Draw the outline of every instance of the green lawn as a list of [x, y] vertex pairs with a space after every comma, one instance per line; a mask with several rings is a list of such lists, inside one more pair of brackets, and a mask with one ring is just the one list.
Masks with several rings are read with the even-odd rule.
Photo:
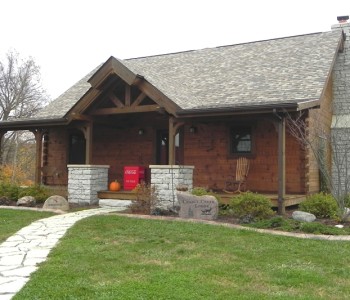
[[54, 215], [53, 213], [49, 212], [44, 212], [24, 210], [4, 209], [0, 209], [0, 243], [7, 239], [8, 237], [12, 235], [20, 229], [28, 225], [34, 221], [40, 219], [48, 217]]
[[346, 242], [337, 242], [301, 239], [277, 236], [204, 224], [170, 221], [134, 219], [122, 216], [111, 215], [107, 216], [96, 216], [79, 221], [67, 234], [50, 254], [49, 258], [33, 276], [26, 286], [13, 299], [161, 299], [319, 299], [348, 299], [350, 295], [350, 244]]

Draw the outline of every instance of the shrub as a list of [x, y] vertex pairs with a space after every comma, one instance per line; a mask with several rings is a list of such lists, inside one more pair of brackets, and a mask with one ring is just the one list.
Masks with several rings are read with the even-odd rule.
[[292, 219], [287, 219], [281, 216], [276, 216], [266, 220], [261, 220], [257, 222], [253, 223], [249, 225], [250, 227], [268, 229], [276, 229], [284, 231], [289, 231], [287, 232], [295, 231], [299, 230], [300, 226], [300, 222]]
[[23, 188], [22, 188], [18, 195], [18, 199], [19, 198], [26, 196], [31, 196], [35, 198], [38, 203], [42, 203], [45, 202], [46, 199], [52, 195], [52, 194], [49, 189], [41, 185], [35, 185]]
[[233, 212], [234, 216], [238, 217], [243, 223], [249, 223], [255, 221], [266, 219], [270, 218], [274, 213], [271, 208], [271, 204], [270, 200], [266, 197], [262, 195], [250, 192], [245, 192], [236, 197], [232, 198], [231, 201], [230, 206]]
[[306, 221], [305, 223], [301, 223], [300, 229], [302, 232], [314, 234], [336, 235], [341, 235], [348, 234], [348, 233], [345, 229], [328, 226], [321, 223], [315, 222], [307, 223]]
[[219, 204], [219, 205], [221, 204], [221, 200], [220, 196], [213, 192], [206, 189], [202, 187], [196, 187], [192, 189], [191, 194], [194, 195], [199, 196], [210, 195], [215, 197]]
[[130, 208], [133, 213], [137, 213], [150, 214], [154, 209], [156, 204], [157, 198], [155, 187], [150, 185], [143, 182], [139, 184], [138, 184], [133, 191], [136, 193], [136, 201], [133, 201], [129, 208]]
[[8, 183], [1, 183], [0, 186], [0, 196], [4, 196], [11, 200], [17, 200], [18, 198], [18, 196], [21, 190], [21, 188], [17, 185], [12, 184]]
[[308, 196], [306, 200], [299, 205], [300, 210], [314, 214], [317, 218], [336, 218], [337, 216], [338, 208], [337, 203], [333, 196], [331, 194], [319, 193]]

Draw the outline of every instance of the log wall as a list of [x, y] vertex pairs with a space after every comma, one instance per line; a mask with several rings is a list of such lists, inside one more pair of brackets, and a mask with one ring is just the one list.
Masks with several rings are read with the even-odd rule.
[[[194, 186], [200, 186], [219, 190], [224, 188], [229, 175], [234, 175], [237, 159], [229, 155], [229, 131], [230, 123], [218, 121], [204, 124], [198, 123], [196, 133], [191, 133], [187, 124], [184, 128], [184, 164], [194, 166]], [[146, 165], [155, 164], [156, 128], [149, 124], [143, 127], [146, 132], [142, 135], [137, 134], [140, 126], [133, 126], [126, 128], [99, 126], [94, 126], [93, 139], [93, 153], [92, 164], [110, 166], [108, 176], [110, 181], [117, 179], [123, 183], [123, 167], [129, 165]], [[255, 145], [255, 155], [251, 158], [251, 162], [247, 185], [247, 189], [258, 192], [276, 193], [278, 185], [278, 143], [277, 129], [269, 119], [254, 119], [255, 127], [254, 135]], [[306, 193], [306, 166], [305, 153], [295, 139], [287, 133], [286, 142], [286, 193]], [[54, 184], [67, 184], [67, 171], [68, 135], [64, 128], [50, 130], [49, 135], [48, 164], [58, 166], [66, 171], [59, 179], [55, 178]]]

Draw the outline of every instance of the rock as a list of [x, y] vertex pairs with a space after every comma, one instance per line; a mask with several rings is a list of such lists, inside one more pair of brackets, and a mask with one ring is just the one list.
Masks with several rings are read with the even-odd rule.
[[99, 202], [99, 207], [109, 208], [113, 208], [117, 207], [119, 208], [123, 208], [127, 209], [132, 203], [132, 201], [130, 200], [124, 200], [106, 199], [100, 199]]
[[344, 221], [350, 221], [350, 209], [346, 207], [344, 207], [343, 218]]
[[0, 199], [0, 205], [8, 206], [11, 205], [11, 200], [5, 196], [1, 196]]
[[67, 200], [63, 197], [58, 195], [54, 195], [47, 198], [47, 199], [44, 203], [43, 208], [46, 209], [50, 209], [68, 211], [69, 209], [69, 204]]
[[312, 222], [316, 220], [316, 216], [310, 213], [305, 212], [301, 211], [294, 211], [292, 215], [292, 218], [295, 220], [305, 222]]
[[208, 220], [212, 220], [217, 219], [218, 213], [218, 202], [214, 196], [208, 195], [200, 196], [196, 196], [186, 192], [177, 192], [177, 197], [180, 208], [179, 213], [179, 217], [184, 218], [190, 218]]
[[188, 191], [188, 185], [186, 185], [181, 183], [177, 185], [176, 188], [177, 191]]
[[34, 197], [32, 196], [24, 196], [17, 200], [16, 206], [17, 205], [18, 206], [30, 207], [34, 207], [36, 205], [36, 201]]

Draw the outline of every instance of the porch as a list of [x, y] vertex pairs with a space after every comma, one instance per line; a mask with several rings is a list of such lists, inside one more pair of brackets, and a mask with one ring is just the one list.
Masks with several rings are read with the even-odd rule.
[[[100, 199], [112, 199], [116, 201], [121, 200], [137, 200], [137, 194], [132, 191], [123, 191], [123, 190], [115, 192], [116, 191], [103, 190], [105, 191], [98, 191], [96, 196]], [[287, 194], [284, 198], [285, 203], [285, 207], [296, 205], [300, 203], [306, 199], [306, 195], [298, 194]], [[231, 194], [220, 192], [217, 193], [217, 195], [221, 198], [223, 203], [229, 203], [230, 198], [237, 196], [239, 194]], [[278, 207], [278, 194], [263, 194], [271, 200], [272, 207]]]

